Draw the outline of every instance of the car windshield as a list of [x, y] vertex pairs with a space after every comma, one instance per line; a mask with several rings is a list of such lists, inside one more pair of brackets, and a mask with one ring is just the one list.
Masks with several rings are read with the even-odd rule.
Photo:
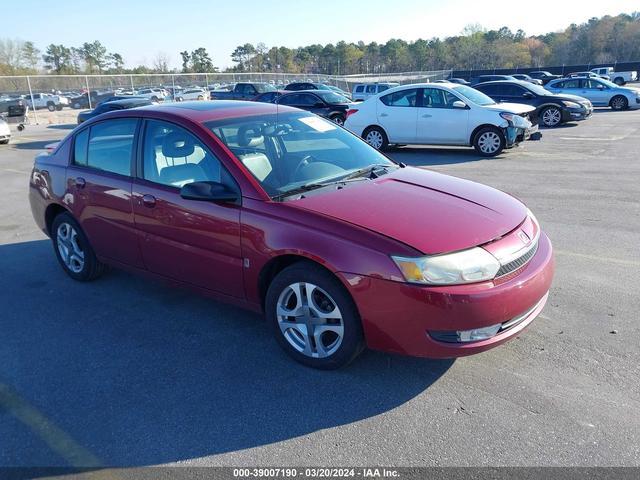
[[602, 84], [610, 88], [616, 88], [614, 89], [620, 88], [619, 85], [615, 84], [615, 83], [605, 79], [599, 78], [596, 80], [591, 80]]
[[541, 86], [540, 85], [532, 84], [527, 84], [525, 88], [526, 88], [535, 94], [541, 96], [545, 96], [550, 94], [550, 92]]
[[218, 120], [206, 123], [207, 127], [230, 149], [272, 198], [281, 198], [286, 195], [305, 188], [319, 188], [327, 183], [340, 181], [373, 167], [390, 168], [396, 165], [357, 137], [331, 122], [305, 112], [288, 112], [284, 113]]
[[317, 91], [316, 94], [322, 98], [326, 103], [331, 104], [342, 104], [351, 102], [347, 98], [342, 95], [335, 93], [331, 91]]
[[464, 85], [461, 85], [453, 87], [454, 91], [455, 91], [477, 105], [485, 106], [489, 105], [493, 105], [496, 103], [489, 97], [483, 93], [473, 88]]

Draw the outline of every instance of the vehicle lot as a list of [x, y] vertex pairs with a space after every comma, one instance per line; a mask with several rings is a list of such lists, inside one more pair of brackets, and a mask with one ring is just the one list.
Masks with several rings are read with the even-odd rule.
[[516, 195], [534, 211], [556, 248], [557, 272], [549, 302], [543, 313], [520, 338], [484, 354], [454, 361], [429, 361], [367, 352], [348, 368], [335, 372], [312, 371], [293, 362], [278, 348], [261, 317], [116, 270], [92, 284], [77, 284], [66, 277], [51, 254], [51, 245], [34, 226], [26, 197], [26, 185], [33, 155], [69, 130], [35, 125], [16, 135], [10, 146], [0, 148], [0, 174], [5, 186], [5, 201], [0, 206], [0, 303], [3, 307], [0, 353], [1, 465], [152, 465], [176, 462], [213, 465], [640, 465], [640, 384], [637, 316], [640, 285], [640, 168], [636, 159], [640, 144], [640, 113], [602, 110], [585, 122], [544, 131], [542, 142], [528, 142], [493, 159], [482, 159], [473, 150], [407, 147], [390, 152], [397, 160], [485, 183]]

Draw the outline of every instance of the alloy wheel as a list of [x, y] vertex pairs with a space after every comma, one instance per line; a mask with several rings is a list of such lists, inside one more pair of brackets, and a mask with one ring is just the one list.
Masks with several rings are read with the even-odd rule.
[[80, 273], [83, 269], [85, 264], [84, 257], [84, 252], [78, 242], [78, 235], [73, 226], [66, 222], [59, 224], [56, 235], [56, 242], [58, 251], [63, 262], [68, 269], [75, 273]]
[[543, 113], [543, 121], [544, 125], [549, 127], [553, 127], [559, 124], [561, 120], [561, 113], [559, 109], [555, 108], [547, 108]]
[[323, 358], [331, 356], [340, 348], [344, 335], [344, 324], [342, 314], [335, 301], [327, 292], [316, 285], [304, 282], [296, 282], [283, 289], [277, 301], [277, 320], [280, 331], [286, 340], [293, 348], [307, 357], [316, 358]]
[[478, 140], [478, 145], [480, 149], [483, 153], [489, 154], [493, 154], [499, 150], [501, 144], [501, 140], [499, 136], [496, 132], [491, 131], [487, 131], [480, 136]]
[[611, 104], [612, 108], [613, 108], [617, 110], [621, 110], [625, 108], [625, 100], [621, 97], [617, 97], [613, 99]]
[[365, 141], [374, 148], [378, 150], [382, 147], [384, 140], [381, 133], [376, 130], [372, 130], [365, 136]]
[[344, 125], [344, 121], [341, 116], [337, 115], [330, 119], [335, 123], [340, 126], [342, 126]]

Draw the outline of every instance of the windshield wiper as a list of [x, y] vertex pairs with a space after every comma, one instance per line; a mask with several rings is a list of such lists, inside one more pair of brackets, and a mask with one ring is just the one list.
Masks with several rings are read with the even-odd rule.
[[337, 185], [349, 183], [357, 181], [367, 180], [369, 178], [349, 178], [343, 177], [343, 178], [326, 182], [308, 183], [273, 196], [271, 198], [274, 200], [280, 200], [287, 197], [307, 192], [313, 190], [333, 185]]
[[342, 179], [352, 179], [361, 177], [370, 178], [377, 178], [381, 175], [379, 175], [375, 171], [384, 168], [386, 174], [386, 169], [387, 169], [393, 166], [400, 166], [393, 164], [373, 164], [361, 169], [356, 170]]

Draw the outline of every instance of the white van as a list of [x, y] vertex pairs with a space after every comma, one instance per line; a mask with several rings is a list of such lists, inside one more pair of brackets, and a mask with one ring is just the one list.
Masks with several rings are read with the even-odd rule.
[[399, 86], [399, 83], [395, 83], [384, 83], [362, 84], [356, 84], [353, 89], [352, 94], [352, 101], [357, 102], [363, 101], [370, 97], [389, 89], [394, 87]]

